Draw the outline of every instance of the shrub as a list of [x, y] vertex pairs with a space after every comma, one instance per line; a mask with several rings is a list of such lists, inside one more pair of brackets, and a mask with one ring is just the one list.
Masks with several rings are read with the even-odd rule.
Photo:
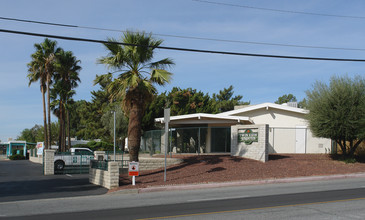
[[307, 92], [308, 99], [307, 106], [310, 111], [308, 118], [311, 130], [314, 135], [318, 137], [328, 138], [336, 141], [341, 148], [343, 156], [353, 157], [356, 150], [363, 140], [365, 140], [365, 78], [361, 76], [357, 76], [353, 78], [345, 77], [331, 77], [329, 85], [321, 82], [316, 82], [313, 87], [313, 89]]
[[19, 154], [17, 154], [10, 156], [9, 159], [12, 160], [23, 160], [26, 158], [24, 156]]

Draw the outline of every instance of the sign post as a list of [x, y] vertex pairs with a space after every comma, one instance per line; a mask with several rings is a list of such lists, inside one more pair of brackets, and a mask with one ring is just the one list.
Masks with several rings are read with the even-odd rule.
[[164, 132], [165, 138], [165, 158], [164, 175], [164, 182], [166, 182], [166, 174], [167, 158], [168, 141], [169, 128], [167, 127], [169, 127], [170, 115], [170, 108], [166, 109], [164, 109], [164, 114], [165, 130], [165, 134]]
[[134, 187], [135, 183], [135, 176], [139, 176], [139, 162], [136, 162], [132, 161], [134, 162], [129, 162], [129, 167], [128, 172], [129, 170], [129, 176], [132, 176], [132, 184]]

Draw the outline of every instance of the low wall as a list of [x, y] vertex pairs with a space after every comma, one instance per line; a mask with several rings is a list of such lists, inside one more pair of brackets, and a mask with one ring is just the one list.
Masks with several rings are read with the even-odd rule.
[[[146, 170], [150, 170], [157, 169], [161, 168], [165, 166], [165, 159], [163, 158], [140, 158], [139, 163], [139, 168], [141, 171]], [[184, 160], [177, 158], [167, 158], [166, 164], [169, 166], [181, 163]]]
[[29, 158], [29, 162], [30, 160], [31, 162], [36, 163], [43, 164], [43, 157], [42, 156], [38, 157], [34, 157], [30, 156]]
[[29, 161], [33, 162], [34, 163], [44, 164], [43, 163], [43, 155], [37, 155], [37, 150], [36, 148], [34, 149], [30, 149], [29, 152], [30, 150], [29, 157]]
[[96, 168], [92, 168], [92, 163], [90, 163], [89, 172], [89, 182], [98, 185], [102, 186], [108, 189], [111, 189], [119, 187], [119, 169], [118, 162], [108, 162], [107, 170], [98, 169]]
[[[165, 162], [164, 158], [140, 158], [139, 163], [139, 170], [142, 171], [159, 169], [164, 167], [165, 166]], [[167, 158], [167, 159], [166, 163], [167, 167], [172, 165], [179, 164], [183, 162], [183, 160], [178, 158]], [[128, 173], [128, 165], [124, 165], [123, 168], [120, 162], [119, 164], [119, 171], [121, 174]]]
[[231, 127], [231, 156], [238, 156], [251, 159], [257, 160], [263, 162], [268, 161], [268, 141], [269, 133], [268, 125], [236, 125]]
[[[141, 171], [146, 170], [151, 170], [160, 168], [164, 167], [165, 163], [165, 159], [164, 158], [160, 158], [150, 157], [145, 155], [141, 155], [139, 158], [139, 168]], [[114, 157], [115, 156], [111, 154], [107, 155], [106, 156], [105, 151], [96, 151], [94, 152], [95, 156], [95, 160], [103, 160], [107, 159], [109, 161], [113, 161]], [[177, 158], [167, 158], [166, 164], [169, 166], [181, 163], [184, 160]], [[116, 154], [116, 160], [119, 161], [119, 167], [122, 168], [121, 160], [127, 161], [129, 161], [129, 156], [128, 154], [124, 155], [120, 155]], [[128, 165], [124, 164], [123, 168], [128, 168]]]

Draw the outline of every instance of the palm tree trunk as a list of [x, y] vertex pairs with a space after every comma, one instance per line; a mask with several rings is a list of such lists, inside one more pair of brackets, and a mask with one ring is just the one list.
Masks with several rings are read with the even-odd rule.
[[68, 144], [68, 149], [72, 148], [71, 147], [71, 143], [70, 130], [70, 121], [69, 112], [66, 108], [67, 122], [67, 130]]
[[48, 149], [48, 147], [47, 140], [48, 142], [47, 133], [47, 121], [46, 112], [46, 108], [45, 93], [43, 85], [41, 88], [42, 95], [43, 107], [43, 111], [44, 127], [44, 146], [45, 148], [43, 149]]
[[47, 134], [48, 138], [47, 145], [48, 143], [48, 147], [50, 150], [51, 142], [51, 122], [50, 105], [50, 77], [48, 74], [47, 79], [47, 93], [48, 109], [48, 130]]
[[62, 146], [63, 140], [62, 142], [63, 136], [63, 120], [62, 115], [63, 115], [62, 113], [63, 109], [62, 105], [63, 106], [62, 100], [60, 97], [59, 106], [59, 138], [58, 142], [60, 151], [63, 152], [65, 151], [63, 145]]
[[135, 161], [137, 162], [139, 160], [138, 157], [140, 147], [141, 135], [142, 114], [142, 108], [141, 103], [138, 102], [138, 100], [132, 100], [131, 105], [129, 116], [128, 133], [128, 145], [130, 156], [130, 161]]
[[65, 109], [63, 106], [63, 117], [62, 115], [63, 119], [63, 130], [62, 132], [63, 136], [62, 141], [62, 145], [64, 149], [65, 153], [66, 151], [66, 126], [65, 113]]

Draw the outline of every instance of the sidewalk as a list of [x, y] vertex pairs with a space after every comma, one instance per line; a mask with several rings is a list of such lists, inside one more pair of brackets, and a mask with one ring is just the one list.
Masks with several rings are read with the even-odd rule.
[[[273, 184], [284, 183], [306, 182], [311, 181], [318, 181], [331, 180], [353, 178], [365, 178], [365, 172], [360, 173], [343, 174], [331, 175], [302, 177], [282, 178], [275, 179], [275, 178], [255, 180], [238, 181], [226, 182], [200, 183], [194, 184], [168, 185], [160, 186], [153, 186], [145, 188], [127, 189], [123, 189], [109, 190], [108, 194], [109, 193], [125, 194], [130, 193], [139, 193], [160, 192], [165, 191], [184, 190], [207, 189], [226, 187], [246, 186], [251, 185]], [[138, 187], [138, 185], [135, 186]]]

